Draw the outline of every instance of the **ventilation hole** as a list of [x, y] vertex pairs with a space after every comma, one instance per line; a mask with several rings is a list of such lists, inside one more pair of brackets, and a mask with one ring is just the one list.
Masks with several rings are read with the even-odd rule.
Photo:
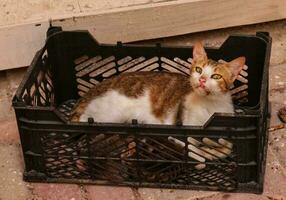
[[206, 161], [205, 158], [202, 157], [192, 152], [188, 152], [188, 156], [191, 158], [192, 158], [197, 161], [201, 162], [205, 162]]
[[241, 69], [240, 75], [244, 76], [245, 77], [249, 76], [248, 75], [248, 73], [246, 71], [242, 70]]
[[242, 104], [245, 103], [249, 102], [248, 101], [248, 98], [244, 97], [246, 98], [239, 99], [238, 102]]
[[48, 74], [47, 72], [45, 75], [45, 78], [49, 85], [52, 86], [52, 84], [53, 86], [52, 81], [49, 75]]
[[82, 70], [77, 73], [76, 74], [77, 77], [81, 77], [91, 72], [104, 65], [114, 60], [115, 58], [116, 57], [112, 56], [110, 57], [109, 57], [96, 63], [94, 63], [91, 65]]
[[41, 71], [40, 71], [37, 77], [37, 83], [41, 83], [42, 80], [44, 76], [44, 73]]
[[177, 57], [176, 58], [175, 56], [174, 61], [184, 66], [188, 69], [190, 69], [192, 66], [193, 65], [189, 63], [184, 60]]
[[180, 73], [182, 72], [177, 69], [165, 63], [163, 63], [162, 62], [161, 67], [170, 72]]
[[238, 80], [243, 83], [248, 83], [248, 80], [242, 76], [240, 75], [238, 75], [237, 80]]
[[155, 68], [156, 70], [159, 66], [159, 64], [157, 63], [153, 63], [155, 64], [150, 65], [147, 67], [140, 70], [141, 71], [152, 71], [153, 69], [153, 72]]
[[140, 63], [145, 60], [145, 57], [141, 57], [134, 59], [127, 63], [123, 65], [122, 64], [119, 68], [118, 67], [119, 71], [123, 71], [132, 67], [135, 65]]
[[81, 91], [85, 92], [85, 93], [89, 91], [89, 88], [86, 87], [82, 85], [78, 85], [77, 88]]
[[29, 95], [32, 97], [34, 97], [36, 89], [36, 88], [35, 84], [33, 84], [30, 89], [30, 91]]
[[167, 58], [163, 57], [161, 57], [161, 60], [162, 62], [167, 64], [178, 70], [179, 70], [180, 73], [184, 72], [184, 73], [188, 74], [189, 72], [189, 68], [181, 65]]
[[230, 142], [222, 138], [221, 137], [218, 141], [219, 143], [231, 149], [232, 147], [233, 149], [233, 143]]
[[74, 63], [77, 65], [85, 61], [89, 58], [87, 55], [83, 55], [85, 56], [82, 56], [74, 60]]
[[115, 74], [116, 72], [116, 70], [115, 69], [111, 69], [111, 70], [106, 71], [102, 76], [105, 78], [109, 77]]
[[155, 57], [151, 58], [139, 64], [138, 64], [135, 66], [125, 71], [127, 72], [131, 72], [138, 71], [142, 68], [151, 64], [159, 60], [159, 59], [158, 57]]
[[89, 66], [90, 65], [95, 63], [102, 59], [102, 58], [101, 56], [98, 56], [94, 57], [76, 66], [75, 69], [77, 71], [79, 71]]
[[192, 58], [188, 58], [187, 61], [188, 63], [192, 64], [193, 60]]
[[84, 97], [85, 96], [85, 92], [79, 91], [78, 94], [79, 96]]
[[46, 100], [41, 97], [40, 98], [41, 105], [46, 105]]
[[118, 66], [119, 65], [122, 65], [130, 61], [131, 59], [132, 61], [132, 57], [130, 56], [126, 56], [128, 57], [125, 57], [117, 61]]
[[232, 96], [234, 100], [237, 100], [242, 98], [248, 96], [248, 92], [247, 91], [243, 91], [241, 92], [236, 95], [234, 95]]
[[210, 160], [214, 160], [215, 158], [215, 157], [198, 148], [193, 145], [189, 144], [188, 147], [188, 149], [207, 159]]
[[238, 93], [247, 89], [248, 89], [248, 85], [246, 84], [243, 85], [235, 88], [230, 91], [232, 95]]
[[96, 76], [101, 74], [106, 71], [112, 69], [110, 68], [114, 68], [116, 66], [115, 62], [110, 62], [112, 63], [109, 63], [105, 65], [104, 65], [100, 68], [96, 70], [89, 74], [90, 77], [96, 77]]
[[100, 82], [96, 80], [91, 78], [90, 80], [89, 78], [89, 82], [90, 82], [95, 85], [100, 83]]
[[76, 80], [78, 83], [83, 85], [84, 86], [89, 87], [87, 88], [92, 88], [94, 85], [80, 78], [77, 78]]

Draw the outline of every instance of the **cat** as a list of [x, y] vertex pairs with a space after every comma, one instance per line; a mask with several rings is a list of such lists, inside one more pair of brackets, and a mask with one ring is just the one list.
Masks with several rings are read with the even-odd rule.
[[183, 75], [183, 74], [167, 72], [142, 72], [124, 73], [104, 81], [90, 90], [79, 102], [74, 110], [71, 121], [87, 122], [89, 118], [93, 118], [95, 122], [107, 122], [120, 123], [131, 122], [132, 119], [137, 119], [139, 123], [150, 124], [165, 124], [172, 125], [179, 121], [184, 125], [193, 125], [200, 126], [204, 124], [214, 112], [230, 113], [234, 112], [233, 103], [229, 89], [232, 84], [242, 69], [245, 63], [245, 57], [239, 57], [227, 63], [216, 62], [208, 58], [205, 50], [201, 43], [195, 43], [193, 51], [193, 59], [189, 77]]
[[[198, 42], [194, 45], [193, 52], [193, 56], [189, 77], [179, 73], [163, 72], [140, 72], [124, 73], [106, 80], [97, 85], [88, 92], [79, 100], [73, 111], [71, 119], [72, 122], [87, 122], [90, 117], [96, 122], [131, 123], [132, 119], [137, 119], [138, 123], [149, 124], [157, 124], [172, 125], [176, 124], [202, 126], [215, 112], [230, 113], [234, 113], [234, 108], [230, 91], [230, 88], [242, 69], [245, 63], [245, 57], [239, 57], [229, 62], [217, 62], [208, 58], [202, 43]], [[197, 154], [189, 152], [189, 156], [198, 161], [203, 162], [201, 158], [206, 158], [209, 160], [224, 158], [231, 153], [232, 143], [220, 138], [217, 143], [205, 137], [201, 142], [191, 137], [188, 137], [188, 148]], [[135, 152], [136, 143], [133, 142], [126, 146], [127, 150], [121, 155], [124, 157], [131, 157]], [[178, 148], [184, 150], [185, 143], [173, 137], [168, 137], [168, 141]], [[79, 169], [85, 169], [83, 160], [78, 162]], [[199, 164], [194, 167], [200, 169], [205, 168], [205, 164]], [[151, 148], [147, 151], [153, 151]]]

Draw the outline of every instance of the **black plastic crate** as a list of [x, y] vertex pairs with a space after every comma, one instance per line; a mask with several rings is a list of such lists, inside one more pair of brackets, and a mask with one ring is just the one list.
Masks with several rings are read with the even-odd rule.
[[[36, 182], [53, 182], [82, 183], [152, 187], [233, 191], [238, 191], [259, 193], [263, 192], [263, 183], [267, 146], [269, 113], [268, 108], [268, 73], [271, 45], [271, 39], [268, 33], [262, 32], [249, 36], [242, 35], [230, 36], [219, 49], [206, 48], [208, 56], [215, 60], [221, 59], [228, 61], [240, 56], [246, 56], [246, 65], [239, 79], [234, 83], [233, 98], [236, 105], [236, 114], [214, 114], [204, 126], [182, 126], [137, 124], [136, 118], [129, 124], [97, 123], [90, 119], [88, 123], [69, 123], [70, 112], [76, 100], [96, 84], [109, 77], [129, 71], [169, 71], [188, 74], [192, 52], [192, 47], [166, 47], [159, 44], [152, 46], [123, 44], [119, 42], [115, 45], [100, 44], [86, 31], [62, 31], [60, 27], [53, 27], [49, 30], [45, 46], [37, 53], [16, 93], [13, 100], [23, 151], [25, 163], [24, 180]], [[220, 157], [213, 156], [213, 152], [226, 154]], [[179, 140], [182, 145], [175, 145], [172, 138]]]

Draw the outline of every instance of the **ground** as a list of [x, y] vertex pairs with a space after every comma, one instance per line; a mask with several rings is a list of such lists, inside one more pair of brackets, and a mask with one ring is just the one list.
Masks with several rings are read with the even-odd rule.
[[[23, 162], [21, 149], [14, 112], [11, 106], [11, 99], [27, 68], [13, 70], [0, 72], [0, 162], [0, 200], [44, 200], [46, 199], [53, 200], [125, 200], [221, 200], [234, 199], [265, 200], [286, 200], [286, 129], [271, 131], [269, 137], [269, 145], [267, 159], [264, 191], [262, 195], [248, 194], [237, 194], [214, 192], [162, 189], [156, 189], [120, 187], [113, 187], [88, 185], [62, 184], [40, 184], [22, 182]], [[165, 44], [187, 45], [191, 45], [194, 40], [200, 39], [204, 41], [207, 46], [219, 46], [224, 39], [230, 34], [237, 33], [254, 33], [257, 31], [269, 31], [273, 39], [273, 43], [270, 72], [270, 100], [272, 104], [271, 126], [275, 126], [282, 123], [277, 116], [277, 110], [284, 105], [286, 105], [286, 36], [286, 20], [281, 21], [266, 23], [259, 25], [255, 25], [186, 35], [143, 42], [144, 43], [152, 43], [161, 42]]]

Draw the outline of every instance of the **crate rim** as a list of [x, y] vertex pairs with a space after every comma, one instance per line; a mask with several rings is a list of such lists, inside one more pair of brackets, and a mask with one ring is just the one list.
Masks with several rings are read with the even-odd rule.
[[[38, 51], [37, 51], [35, 56], [28, 68], [27, 71], [17, 89], [15, 94], [12, 99], [12, 106], [16, 109], [46, 110], [52, 110], [54, 111], [56, 107], [52, 105], [48, 106], [30, 106], [25, 104], [20, 96], [24, 93], [25, 86], [27, 81], [32, 75], [34, 71], [36, 64], [40, 57], [42, 57], [44, 53], [47, 49], [47, 45], [48, 41], [60, 34], [67, 33], [77, 32], [84, 33], [88, 34], [90, 38], [92, 38], [96, 44], [102, 46], [117, 47], [132, 47], [163, 48], [181, 49], [182, 48], [191, 50], [194, 47], [189, 45], [184, 46], [180, 45], [162, 45], [160, 42], [154, 45], [132, 44], [123, 44], [120, 40], [115, 44], [98, 43], [98, 42], [88, 30], [63, 31], [61, 27], [53, 27], [51, 26], [47, 33], [47, 38], [45, 43], [43, 47]], [[265, 56], [264, 63], [264, 67], [261, 87], [260, 92], [259, 102], [251, 108], [257, 108], [252, 112], [244, 114], [235, 113], [230, 115], [237, 117], [241, 116], [250, 117], [254, 116], [259, 117], [263, 114], [263, 109], [260, 109], [261, 103], [265, 104], [263, 98], [266, 91], [266, 87], [264, 83], [263, 85], [265, 79], [267, 78], [269, 66], [270, 51], [266, 50], [266, 54], [268, 51], [268, 55]], [[231, 37], [240, 37], [255, 38], [260, 40], [266, 44], [266, 49], [268, 49], [271, 47], [272, 38], [268, 32], [256, 32], [256, 34], [233, 34], [229, 35], [219, 47], [204, 47], [207, 49], [221, 49]], [[229, 113], [215, 113], [206, 123], [203, 127], [206, 127], [209, 122], [216, 116], [230, 116]], [[60, 115], [59, 114], [55, 112], [56, 115]], [[55, 31], [49, 31], [53, 29]], [[63, 119], [60, 120], [64, 121]]]

